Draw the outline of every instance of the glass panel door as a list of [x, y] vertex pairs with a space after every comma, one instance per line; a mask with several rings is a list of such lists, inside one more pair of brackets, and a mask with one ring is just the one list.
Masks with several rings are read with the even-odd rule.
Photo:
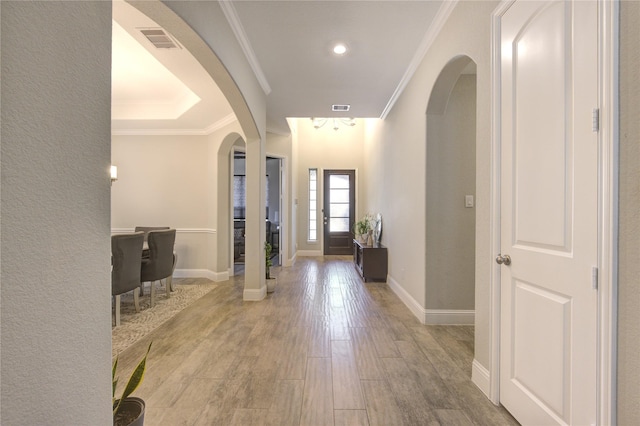
[[326, 170], [324, 173], [324, 210], [323, 208], [325, 232], [324, 254], [352, 254], [352, 229], [354, 221], [355, 203], [355, 170]]

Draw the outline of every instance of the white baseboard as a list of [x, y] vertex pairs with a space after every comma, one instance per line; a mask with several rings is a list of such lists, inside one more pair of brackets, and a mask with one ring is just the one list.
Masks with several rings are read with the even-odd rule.
[[243, 294], [243, 300], [246, 301], [259, 301], [263, 300], [266, 296], [267, 290], [266, 286], [267, 285], [263, 286], [259, 289], [244, 289]]
[[289, 267], [293, 266], [295, 262], [297, 257], [297, 252], [296, 255], [295, 253], [291, 259], [286, 259], [285, 258], [283, 267]]
[[305, 257], [319, 257], [323, 256], [322, 250], [299, 250], [296, 252], [296, 256]]
[[218, 282], [226, 281], [230, 279], [230, 275], [228, 271], [224, 271], [226, 272], [213, 272], [214, 276], [214, 277], [213, 281]]
[[472, 365], [472, 381], [489, 399], [490, 393], [490, 374], [488, 370], [474, 358]]
[[425, 309], [425, 324], [434, 325], [475, 325], [475, 310], [449, 310]]
[[423, 324], [425, 324], [425, 311], [423, 307], [389, 274], [387, 278], [387, 283], [392, 290], [401, 300], [408, 308], [419, 320]]
[[415, 300], [391, 275], [388, 275], [387, 282], [392, 291], [399, 297], [412, 313], [419, 319], [422, 324], [437, 325], [475, 325], [475, 310], [449, 310], [427, 309], [423, 308], [420, 303]]
[[175, 269], [173, 276], [177, 278], [200, 278], [200, 277], [209, 279], [215, 282], [227, 281], [229, 278], [229, 271], [221, 272], [215, 272], [210, 270], [202, 269]]

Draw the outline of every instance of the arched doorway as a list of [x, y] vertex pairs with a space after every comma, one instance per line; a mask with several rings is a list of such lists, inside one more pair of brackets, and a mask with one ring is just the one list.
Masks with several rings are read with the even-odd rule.
[[[161, 2], [134, 2], [133, 5], [167, 31], [186, 49], [195, 57], [216, 84], [230, 105], [238, 125], [234, 130], [247, 143], [247, 158], [250, 162], [248, 181], [249, 196], [248, 205], [251, 212], [247, 223], [252, 229], [247, 241], [249, 272], [245, 281], [245, 293], [243, 297], [248, 300], [261, 300], [266, 292], [264, 285], [264, 262], [262, 262], [262, 240], [260, 236], [265, 225], [259, 220], [258, 210], [263, 194], [257, 189], [261, 188], [264, 152], [264, 123], [260, 118], [260, 113], [264, 111], [266, 101], [262, 92], [254, 90], [252, 78], [244, 79], [232, 78], [227, 67], [222, 62], [215, 52], [225, 53], [232, 49], [217, 40], [203, 39], [198, 32], [177, 15], [172, 8]], [[230, 216], [228, 209], [220, 215], [214, 214], [216, 224], [223, 226], [214, 232], [219, 241], [211, 248], [215, 250], [215, 257], [212, 261], [216, 274], [220, 273], [221, 265], [226, 265], [223, 274], [228, 274], [229, 237], [227, 221], [221, 223], [219, 219]], [[209, 204], [217, 214], [218, 199]], [[243, 64], [238, 64], [230, 60], [235, 69], [243, 69]], [[228, 184], [221, 192], [228, 193]], [[228, 205], [228, 198], [221, 202]], [[220, 183], [214, 183], [217, 190]], [[212, 159], [216, 164], [218, 159]], [[211, 12], [218, 13], [217, 9]]]
[[426, 238], [426, 276], [425, 301], [427, 324], [442, 324], [473, 325], [475, 308], [475, 251], [476, 125], [476, 65], [468, 56], [460, 56], [452, 59], [442, 70], [433, 88], [427, 109]]

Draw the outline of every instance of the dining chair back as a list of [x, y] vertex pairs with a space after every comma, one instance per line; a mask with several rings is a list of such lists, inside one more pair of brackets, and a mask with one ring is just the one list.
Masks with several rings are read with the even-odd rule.
[[137, 232], [133, 234], [127, 234], [113, 235], [111, 238], [112, 262], [112, 295], [115, 300], [115, 320], [116, 326], [120, 324], [120, 295], [128, 292], [134, 290], [134, 301], [137, 312], [139, 312], [138, 291], [141, 281], [141, 273], [140, 269], [144, 236], [143, 232]]
[[172, 275], [175, 267], [174, 247], [176, 232], [175, 228], [166, 230], [155, 230], [149, 231], [148, 235], [149, 257], [142, 260], [141, 273], [141, 282], [151, 282], [151, 306], [155, 305], [155, 282], [164, 279], [168, 279], [166, 283], [167, 296], [170, 296], [171, 285], [169, 279]]
[[139, 232], [140, 231], [144, 232], [144, 241], [148, 241], [148, 234], [150, 231], [159, 230], [167, 230], [171, 228], [169, 226], [163, 227], [154, 227], [136, 226], [135, 228], [135, 232]]

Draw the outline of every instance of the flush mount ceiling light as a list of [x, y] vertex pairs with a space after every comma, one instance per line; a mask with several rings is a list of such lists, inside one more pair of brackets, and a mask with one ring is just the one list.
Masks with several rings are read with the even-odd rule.
[[340, 125], [348, 126], [350, 127], [355, 125], [355, 118], [345, 118], [341, 117], [331, 118], [324, 118], [312, 117], [311, 119], [315, 129], [319, 129], [329, 122], [331, 122], [334, 130], [338, 130]]
[[344, 55], [347, 51], [348, 50], [346, 45], [342, 43], [338, 43], [336, 44], [335, 44], [332, 50], [337, 55]]

